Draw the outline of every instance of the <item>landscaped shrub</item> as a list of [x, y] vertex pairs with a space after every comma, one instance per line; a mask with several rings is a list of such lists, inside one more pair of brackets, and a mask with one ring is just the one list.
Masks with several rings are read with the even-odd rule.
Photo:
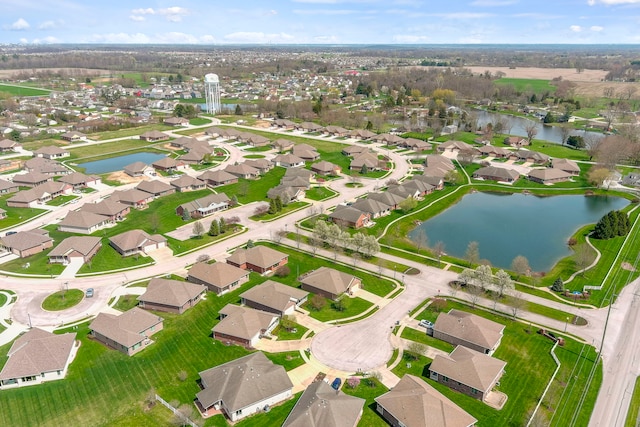
[[561, 278], [557, 278], [554, 282], [551, 288], [551, 290], [558, 292], [563, 292], [564, 290], [564, 284], [562, 279]]
[[594, 238], [599, 239], [609, 239], [618, 236], [624, 236], [628, 234], [630, 230], [630, 222], [626, 213], [619, 211], [611, 211], [602, 217], [596, 225], [593, 235]]
[[360, 383], [360, 379], [357, 377], [351, 377], [347, 379], [347, 386], [352, 389], [353, 389], [358, 387]]
[[290, 269], [289, 267], [285, 265], [286, 266], [282, 266], [277, 269], [274, 274], [278, 277], [285, 277], [289, 275], [290, 273]]

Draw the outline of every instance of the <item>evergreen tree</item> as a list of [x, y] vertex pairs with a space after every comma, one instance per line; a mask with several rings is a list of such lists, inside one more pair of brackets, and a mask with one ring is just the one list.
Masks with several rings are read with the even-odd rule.
[[551, 290], [558, 292], [563, 292], [564, 290], [564, 284], [561, 278], [557, 278], [554, 282], [551, 288]]
[[220, 230], [219, 223], [216, 219], [213, 219], [210, 226], [209, 233], [207, 233], [211, 236], [217, 236], [220, 234]]
[[182, 217], [183, 221], [189, 221], [191, 218], [190, 211], [189, 213], [188, 209], [183, 209], [183, 212]]
[[275, 199], [270, 199], [268, 213], [270, 214], [274, 214], [278, 212], [277, 209], [276, 202], [275, 204]]
[[236, 104], [235, 111], [235, 115], [243, 115], [243, 111], [239, 104]]
[[275, 204], [276, 212], [280, 212], [282, 210], [283, 204], [281, 199], [280, 196], [277, 196], [275, 199]]
[[227, 227], [225, 219], [221, 217], [219, 220], [219, 230], [220, 234], [226, 233], [225, 232]]
[[366, 164], [363, 164], [361, 169], [360, 172], [362, 175], [366, 175], [368, 173], [368, 169]]

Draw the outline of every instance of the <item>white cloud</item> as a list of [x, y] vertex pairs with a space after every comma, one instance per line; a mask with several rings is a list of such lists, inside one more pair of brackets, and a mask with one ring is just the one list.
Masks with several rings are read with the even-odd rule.
[[19, 18], [19, 19], [6, 28], [12, 31], [23, 31], [27, 30], [31, 27], [29, 23], [24, 19], [23, 18]]
[[269, 34], [261, 32], [236, 32], [224, 36], [224, 39], [229, 42], [248, 43], [289, 43], [295, 40], [294, 36], [284, 33], [277, 33]]
[[186, 17], [190, 13], [188, 9], [177, 6], [165, 8], [156, 9], [150, 8], [140, 8], [131, 10], [132, 15], [130, 17], [131, 20], [140, 22], [144, 20], [144, 15], [159, 15], [164, 16], [167, 21], [172, 22], [180, 22], [185, 15]]
[[435, 16], [440, 17], [444, 19], [479, 19], [494, 16], [493, 14], [485, 13], [481, 13], [459, 12], [455, 12], [453, 13], [441, 13], [431, 14], [431, 16]]
[[179, 32], [168, 32], [170, 33], [159, 34], [154, 37], [154, 43], [171, 44], [195, 44], [199, 43], [199, 39], [193, 35]]
[[278, 13], [277, 11], [272, 9], [273, 10], [269, 10], [263, 13], [264, 16], [273, 16], [278, 15]]
[[359, 4], [368, 3], [378, 3], [378, 0], [292, 0], [297, 3], [318, 4], [332, 4], [353, 3], [361, 3]]
[[149, 8], [143, 9], [145, 8], [138, 8], [140, 9], [135, 9], [130, 13], [137, 15], [152, 15], [156, 13], [154, 9], [153, 8]]
[[151, 38], [145, 34], [141, 33], [130, 34], [129, 33], [119, 33], [95, 34], [91, 36], [90, 41], [99, 43], [130, 44], [147, 44], [152, 42]]
[[20, 44], [28, 44], [28, 40], [25, 38], [20, 38], [19, 41]]
[[592, 6], [599, 3], [601, 4], [608, 5], [613, 5], [634, 4], [640, 4], [640, 0], [588, 0], [588, 4]]
[[590, 27], [590, 30], [596, 32], [600, 32], [604, 30], [604, 27], [595, 25]]
[[141, 22], [146, 20], [146, 18], [144, 16], [140, 15], [131, 15], [130, 14], [129, 19], [136, 22]]
[[581, 26], [577, 25], [572, 25], [568, 28], [573, 32], [577, 32], [575, 33], [581, 32], [583, 28]]
[[307, 10], [297, 9], [292, 11], [294, 14], [303, 15], [342, 15], [361, 14], [362, 12], [358, 10], [338, 9], [319, 9]]
[[518, 0], [476, 0], [471, 3], [472, 6], [485, 7], [497, 7], [506, 6], [518, 3]]
[[395, 43], [399, 43], [401, 44], [406, 43], [410, 44], [427, 43], [429, 42], [429, 37], [425, 36], [409, 35], [394, 35], [391, 40]]
[[48, 37], [40, 38], [42, 39], [37, 38], [32, 41], [33, 44], [53, 44], [60, 43], [60, 40], [55, 37], [51, 36], [46, 36]]
[[65, 22], [61, 20], [55, 20], [57, 21], [49, 20], [41, 23], [38, 27], [39, 30], [43, 30], [56, 29], [61, 27], [64, 26]]
[[211, 35], [204, 35], [200, 37], [200, 42], [206, 44], [216, 43], [217, 41], [215, 37]]

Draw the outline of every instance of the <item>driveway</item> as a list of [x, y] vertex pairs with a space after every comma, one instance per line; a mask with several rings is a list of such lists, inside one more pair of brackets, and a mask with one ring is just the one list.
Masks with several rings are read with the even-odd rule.
[[390, 303], [368, 318], [357, 322], [328, 329], [317, 334], [313, 339], [311, 346], [312, 355], [322, 363], [333, 368], [351, 372], [361, 371], [369, 371], [386, 365], [393, 352], [390, 336], [396, 322], [401, 320], [414, 308], [433, 293], [432, 286], [424, 286], [424, 282], [434, 285], [444, 287], [451, 278], [451, 273], [444, 272], [436, 269], [424, 268], [420, 275], [407, 278], [406, 283], [406, 290]]

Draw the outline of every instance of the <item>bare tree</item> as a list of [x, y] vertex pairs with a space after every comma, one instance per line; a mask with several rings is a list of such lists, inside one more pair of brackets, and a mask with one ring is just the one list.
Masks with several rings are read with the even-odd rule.
[[469, 286], [467, 286], [467, 290], [469, 297], [469, 299], [472, 304], [472, 308], [475, 308], [475, 306], [481, 297], [483, 293], [483, 291], [481, 287], [473, 285]]
[[444, 255], [445, 251], [445, 246], [444, 242], [440, 241], [437, 241], [433, 247], [433, 251], [434, 255], [437, 257], [438, 263], [439, 268], [441, 263], [441, 257]]
[[523, 299], [523, 295], [521, 291], [516, 291], [511, 293], [511, 298], [509, 303], [510, 310], [514, 320], [516, 318], [521, 309], [525, 306], [527, 300]]
[[449, 288], [449, 292], [453, 298], [454, 297], [455, 297], [458, 292], [462, 287], [461, 283], [459, 281], [455, 281], [451, 283], [450, 284]]
[[593, 160], [593, 157], [597, 155], [602, 138], [593, 134], [586, 134], [583, 138], [585, 145], [586, 150], [589, 156], [590, 156], [589, 160]]
[[416, 233], [413, 238], [414, 243], [416, 244], [416, 252], [419, 253], [421, 249], [422, 248], [426, 248], [428, 244], [428, 239], [425, 231], [423, 227], [420, 227]]
[[559, 128], [560, 132], [562, 141], [561, 141], [563, 146], [566, 144], [567, 140], [571, 134], [572, 128], [567, 124], [563, 124], [559, 126]]
[[532, 139], [537, 135], [537, 124], [535, 123], [531, 123], [526, 126], [525, 129], [529, 143], [531, 143]]
[[585, 242], [574, 247], [574, 251], [573, 258], [577, 268], [580, 272], [581, 276], [584, 276], [584, 272], [587, 267], [593, 258], [591, 250]]
[[426, 346], [420, 343], [416, 342], [411, 342], [407, 347], [405, 352], [410, 359], [416, 360], [425, 353], [426, 349]]
[[311, 235], [308, 239], [308, 243], [311, 251], [314, 257], [318, 250], [320, 245], [322, 245], [322, 241], [318, 240], [316, 237], [312, 236]]
[[530, 274], [531, 270], [528, 259], [521, 255], [517, 255], [513, 260], [511, 265], [511, 269], [517, 273], [519, 278], [521, 275], [527, 276]]
[[480, 258], [479, 245], [477, 241], [471, 241], [468, 245], [465, 254], [465, 258], [468, 262], [470, 266], [479, 263]]
[[198, 239], [202, 238], [202, 237], [205, 232], [205, 228], [201, 222], [200, 221], [196, 221], [193, 226], [192, 232]]

